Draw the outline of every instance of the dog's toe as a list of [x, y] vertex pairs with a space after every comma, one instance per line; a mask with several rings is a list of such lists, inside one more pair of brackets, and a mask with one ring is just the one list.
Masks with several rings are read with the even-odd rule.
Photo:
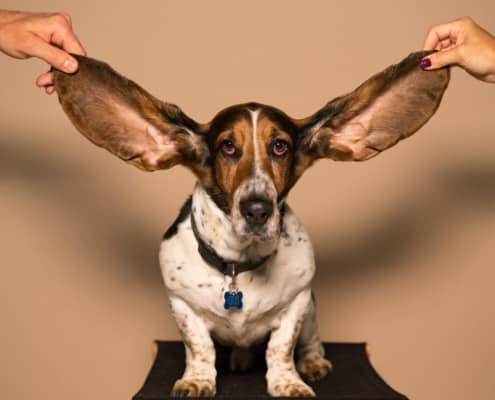
[[302, 382], [292, 382], [282, 383], [276, 384], [270, 392], [271, 395], [275, 397], [314, 397], [315, 395], [314, 391], [308, 385], [301, 381]]
[[189, 378], [185, 379], [180, 379], [176, 381], [172, 390], [172, 397], [210, 397], [214, 396], [216, 391], [214, 382], [206, 379], [200, 379]]
[[297, 369], [304, 377], [310, 381], [315, 381], [323, 378], [331, 371], [332, 367], [330, 361], [326, 359], [322, 356], [318, 354], [303, 357], [297, 364]]

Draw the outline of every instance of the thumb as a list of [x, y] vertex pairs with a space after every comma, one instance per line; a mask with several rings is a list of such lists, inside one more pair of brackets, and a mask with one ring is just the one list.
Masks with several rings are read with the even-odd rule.
[[459, 52], [458, 47], [453, 47], [453, 48], [440, 51], [431, 54], [427, 57], [422, 60], [420, 66], [424, 69], [428, 70], [432, 70], [444, 67], [448, 65], [456, 64], [460, 64], [460, 56]]
[[78, 63], [76, 59], [61, 49], [48, 43], [39, 37], [34, 35], [30, 44], [29, 54], [35, 57], [42, 59], [52, 66], [59, 70], [63, 71], [67, 73], [72, 73], [76, 71], [78, 67]]

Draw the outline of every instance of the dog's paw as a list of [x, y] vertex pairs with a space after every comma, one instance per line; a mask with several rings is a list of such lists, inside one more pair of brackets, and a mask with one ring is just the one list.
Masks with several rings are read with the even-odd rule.
[[231, 371], [237, 371], [244, 372], [250, 369], [254, 365], [255, 357], [254, 353], [248, 348], [234, 347], [230, 354], [230, 363], [229, 363]]
[[185, 379], [180, 379], [176, 381], [172, 390], [172, 397], [213, 397], [216, 391], [214, 382], [210, 380], [204, 379], [200, 379], [189, 378]]
[[332, 365], [330, 361], [326, 359], [318, 353], [312, 353], [314, 354], [309, 354], [300, 359], [297, 364], [297, 369], [301, 375], [310, 381], [315, 381], [321, 379], [327, 375], [330, 371], [332, 369]]
[[302, 381], [297, 381], [293, 382], [289, 381], [285, 382], [281, 381], [282, 382], [275, 383], [272, 388], [269, 389], [269, 394], [274, 397], [315, 397], [315, 393], [310, 386], [309, 386]]

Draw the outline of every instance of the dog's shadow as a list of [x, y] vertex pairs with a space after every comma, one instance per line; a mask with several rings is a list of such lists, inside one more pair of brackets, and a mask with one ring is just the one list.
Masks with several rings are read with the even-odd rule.
[[[315, 286], [338, 284], [339, 280], [370, 274], [396, 266], [410, 254], [430, 245], [430, 240], [449, 219], [458, 218], [463, 209], [486, 209], [495, 205], [495, 163], [489, 161], [475, 165], [470, 164], [450, 166], [443, 169], [436, 175], [407, 203], [398, 205], [374, 224], [356, 228], [354, 232], [350, 232], [351, 239], [327, 244], [322, 237], [313, 238], [318, 269], [318, 279]], [[157, 253], [161, 232], [165, 227], [166, 221], [158, 221], [156, 226], [149, 226], [139, 217], [143, 209], [131, 210], [121, 207], [107, 197], [112, 195], [110, 189], [94, 183], [89, 172], [85, 172], [80, 166], [41, 151], [10, 143], [3, 143], [0, 147], [0, 181], [2, 185], [15, 181], [15, 186], [24, 185], [36, 191], [38, 203], [55, 202], [64, 212], [80, 222], [82, 239], [97, 239], [104, 242], [104, 246], [96, 246], [94, 250], [104, 252], [115, 261], [106, 268], [114, 268], [115, 275], [120, 279], [132, 279], [140, 283], [156, 286], [161, 284]]]
[[[29, 196], [33, 206], [42, 210], [47, 204], [60, 210], [60, 218], [71, 218], [70, 224], [75, 227], [82, 243], [99, 258], [114, 261], [108, 262], [103, 266], [88, 265], [87, 268], [101, 269], [103, 267], [118, 280], [123, 279], [130, 280], [138, 285], [161, 285], [161, 278], [158, 260], [158, 251], [160, 239], [166, 226], [151, 226], [140, 219], [143, 209], [134, 210], [119, 203], [119, 194], [112, 192], [112, 188], [103, 184], [94, 176], [95, 169], [84, 169], [80, 162], [61, 157], [53, 151], [39, 151], [28, 146], [22, 147], [16, 143], [1, 143], [0, 148], [0, 184], [4, 187], [26, 193], [25, 197]], [[60, 232], [55, 232], [54, 240], [60, 241]], [[48, 231], [54, 228], [46, 227]]]
[[[434, 244], [438, 235], [443, 234], [445, 225], [456, 221], [461, 223], [470, 218], [478, 218], [494, 211], [495, 199], [495, 164], [491, 160], [483, 163], [452, 165], [442, 169], [420, 188], [407, 202], [399, 204], [375, 223], [361, 227], [351, 234], [352, 240], [345, 239], [335, 243], [326, 243], [321, 237], [314, 240], [317, 268], [320, 285], [335, 284], [339, 280], [348, 280], [357, 275], [375, 274], [378, 270], [383, 271], [391, 268], [395, 269], [408, 257], [416, 252], [425, 250]], [[475, 215], [471, 210], [476, 210]]]

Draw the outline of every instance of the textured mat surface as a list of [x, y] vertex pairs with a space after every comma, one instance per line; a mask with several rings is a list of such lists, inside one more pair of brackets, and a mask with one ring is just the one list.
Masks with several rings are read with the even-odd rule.
[[[317, 395], [317, 399], [342, 400], [407, 400], [407, 398], [394, 390], [379, 376], [370, 363], [365, 350], [365, 343], [325, 343], [326, 355], [332, 362], [333, 370], [328, 376], [317, 382], [311, 384]], [[160, 400], [171, 399], [170, 393], [175, 380], [181, 377], [184, 367], [184, 348], [182, 342], [176, 342], [158, 341], [158, 354], [141, 390], [134, 396], [133, 400]], [[245, 373], [235, 372], [230, 372], [228, 366], [229, 349], [217, 345], [217, 393], [216, 398], [229, 399], [244, 399], [249, 400], [270, 398], [266, 392], [265, 374], [266, 368], [262, 356], [258, 357], [256, 365], [254, 369]]]

